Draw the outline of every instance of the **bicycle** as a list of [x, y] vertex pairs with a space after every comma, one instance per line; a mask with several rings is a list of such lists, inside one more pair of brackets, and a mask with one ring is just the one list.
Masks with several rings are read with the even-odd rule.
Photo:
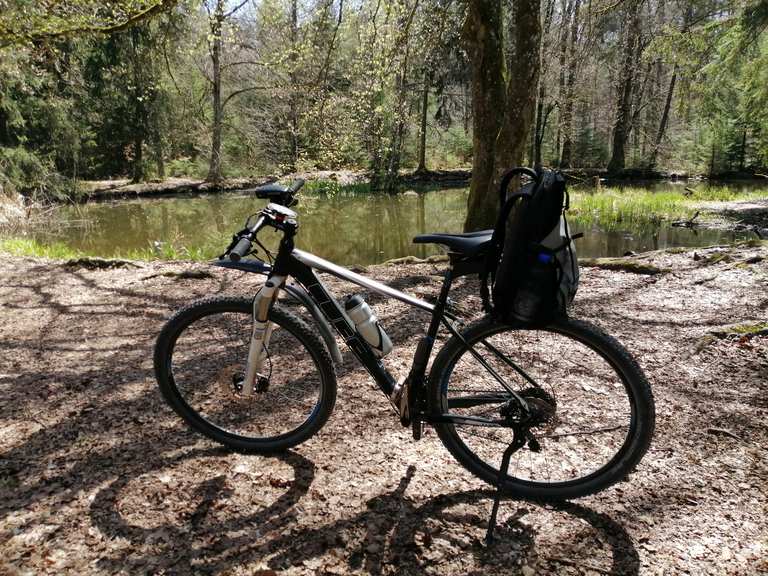
[[[414, 439], [420, 439], [424, 425], [430, 425], [455, 459], [479, 478], [516, 497], [552, 503], [593, 494], [627, 477], [649, 448], [654, 426], [654, 403], [650, 386], [635, 360], [618, 341], [586, 321], [566, 317], [539, 328], [500, 323], [487, 316], [464, 327], [448, 294], [457, 277], [479, 274], [492, 231], [457, 234], [428, 234], [415, 237], [415, 243], [436, 243], [447, 247], [449, 262], [439, 295], [433, 304], [294, 247], [299, 217], [291, 208], [304, 181], [298, 180], [288, 187], [271, 184], [251, 191], [271, 202], [249, 219], [214, 265], [268, 276], [255, 297], [212, 297], [193, 302], [172, 316], [158, 337], [154, 358], [156, 377], [165, 400], [193, 429], [236, 451], [263, 453], [284, 451], [312, 437], [327, 422], [336, 401], [336, 364], [342, 360], [333, 332], [339, 335], [386, 395], [404, 426], [412, 426]], [[324, 272], [431, 314], [426, 335], [419, 340], [408, 376], [398, 383], [382, 362], [389, 341], [375, 317], [368, 316], [364, 326], [350, 317], [361, 298], [352, 296], [342, 308], [314, 271]], [[313, 327], [277, 301], [283, 291], [308, 309]], [[267, 226], [282, 234], [275, 258], [256, 236]], [[443, 328], [450, 334], [427, 371], [439, 329]], [[246, 255], [257, 254], [260, 247], [270, 259], [270, 263]]]

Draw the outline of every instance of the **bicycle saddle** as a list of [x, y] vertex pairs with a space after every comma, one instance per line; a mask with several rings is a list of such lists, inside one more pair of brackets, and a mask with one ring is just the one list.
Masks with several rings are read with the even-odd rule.
[[420, 244], [427, 244], [432, 243], [446, 246], [450, 252], [462, 254], [468, 256], [476, 256], [482, 253], [489, 244], [494, 230], [483, 230], [481, 231], [472, 232], [461, 234], [447, 234], [439, 233], [419, 235], [413, 238], [413, 243]]

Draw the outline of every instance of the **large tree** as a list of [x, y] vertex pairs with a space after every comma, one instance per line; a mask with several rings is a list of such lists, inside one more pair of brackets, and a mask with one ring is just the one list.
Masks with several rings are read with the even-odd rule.
[[473, 121], [473, 168], [465, 231], [489, 228], [495, 221], [498, 205], [499, 184], [501, 177], [506, 170], [521, 163], [532, 123], [538, 85], [541, 36], [540, 13], [540, 0], [520, 0], [510, 19], [511, 38], [515, 49], [515, 56], [507, 69], [503, 28], [504, 19], [501, 0], [469, 0], [468, 11], [463, 32], [472, 63], [471, 89]]

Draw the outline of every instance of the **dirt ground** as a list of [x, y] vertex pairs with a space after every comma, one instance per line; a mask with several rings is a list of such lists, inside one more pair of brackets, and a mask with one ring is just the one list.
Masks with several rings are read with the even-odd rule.
[[[556, 508], [508, 500], [502, 504], [497, 542], [487, 548], [482, 541], [491, 504], [486, 487], [455, 463], [430, 430], [418, 444], [402, 429], [368, 376], [346, 350], [339, 370], [339, 397], [334, 414], [320, 434], [280, 458], [231, 454], [188, 430], [160, 398], [152, 373], [152, 346], [162, 324], [175, 309], [199, 295], [251, 293], [259, 278], [190, 263], [144, 264], [103, 270], [42, 260], [4, 257], [0, 263], [0, 574], [479, 574], [768, 574], [768, 336], [764, 331], [768, 308], [768, 245], [757, 245], [657, 253], [637, 258], [662, 270], [654, 275], [585, 267], [574, 314], [599, 324], [634, 352], [652, 384], [657, 402], [657, 433], [650, 451], [630, 480], [595, 496]], [[403, 375], [426, 319], [423, 314], [373, 296], [368, 298], [397, 347], [387, 362], [393, 373]], [[422, 297], [437, 293], [441, 263], [370, 267], [369, 274]], [[477, 304], [476, 286], [466, 281], [454, 294], [467, 308]], [[340, 293], [349, 288], [329, 280]]]

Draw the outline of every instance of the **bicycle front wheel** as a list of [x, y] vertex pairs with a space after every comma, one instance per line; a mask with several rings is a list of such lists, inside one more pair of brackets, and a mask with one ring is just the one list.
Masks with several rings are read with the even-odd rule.
[[307, 440], [326, 422], [334, 406], [336, 394], [336, 377], [332, 362], [326, 348], [317, 335], [300, 319], [276, 305], [268, 313], [273, 328], [261, 374], [263, 378], [252, 395], [244, 396], [241, 392], [252, 329], [252, 301], [244, 298], [212, 298], [195, 302], [175, 314], [164, 327], [157, 341], [154, 360], [157, 380], [165, 400], [191, 427], [212, 439], [235, 450], [251, 452], [272, 452], [285, 450]]
[[504, 490], [517, 497], [546, 501], [557, 501], [589, 495], [620, 481], [636, 466], [648, 448], [654, 428], [654, 407], [651, 389], [638, 365], [617, 341], [589, 323], [572, 319], [562, 319], [543, 329], [522, 329], [498, 323], [486, 318], [471, 325], [462, 333], [465, 340], [496, 373], [496, 378], [457, 337], [451, 338], [437, 356], [430, 374], [430, 397], [432, 414], [479, 418], [471, 424], [468, 420], [435, 424], [440, 439], [456, 459], [471, 472], [492, 485], [497, 483], [503, 453], [513, 440], [513, 428], [498, 424], [515, 404], [509, 387], [544, 415], [529, 429], [539, 446], [529, 443], [513, 454], [507, 474], [502, 480]]

